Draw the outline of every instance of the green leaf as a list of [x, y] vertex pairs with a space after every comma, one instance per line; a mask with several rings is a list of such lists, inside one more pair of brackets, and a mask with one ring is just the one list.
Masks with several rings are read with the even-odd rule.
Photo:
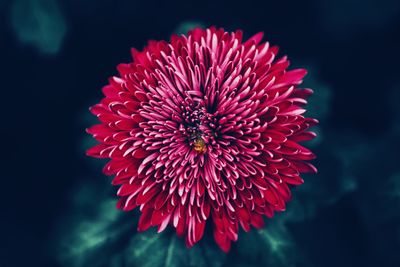
[[205, 241], [195, 245], [193, 248], [187, 248], [184, 243], [183, 239], [177, 237], [173, 231], [168, 231], [164, 233], [158, 234], [153, 230], [148, 230], [148, 231], [135, 235], [131, 240], [130, 245], [125, 254], [125, 259], [129, 267], [130, 266], [153, 267], [184, 267], [189, 266], [204, 267], [208, 266], [213, 267], [220, 267], [224, 261], [225, 254], [216, 247]]
[[18, 40], [23, 44], [27, 44], [35, 46], [39, 51], [45, 54], [57, 54], [61, 48], [67, 29], [66, 23], [62, 12], [56, 0], [16, 0], [18, 1], [13, 1], [11, 11], [11, 24]]

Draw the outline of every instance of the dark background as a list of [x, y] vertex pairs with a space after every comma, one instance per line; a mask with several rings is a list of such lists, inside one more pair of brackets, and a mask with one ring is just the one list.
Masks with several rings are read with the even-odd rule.
[[[118, 255], [126, 248], [123, 241], [114, 242], [120, 234], [108, 224], [110, 209], [104, 211], [103, 199], [115, 200], [109, 178], [101, 174], [101, 163], [84, 156], [85, 149], [93, 143], [83, 130], [95, 122], [86, 109], [101, 99], [101, 88], [110, 76], [116, 74], [115, 65], [130, 60], [129, 47], [142, 48], [149, 39], [168, 39], [172, 32], [183, 32], [194, 25], [215, 25], [230, 30], [243, 29], [246, 37], [263, 30], [268, 41], [281, 47], [281, 55], [288, 54], [294, 66], [306, 67], [310, 72], [304, 83], [316, 91], [309, 105], [310, 113], [322, 122], [316, 129], [320, 135], [310, 146], [319, 155], [315, 163], [319, 170], [317, 175], [305, 178], [306, 183], [295, 190], [293, 201], [288, 205], [287, 218], [283, 212], [267, 229], [273, 236], [264, 243], [269, 259], [278, 259], [271, 266], [400, 266], [400, 91], [399, 71], [400, 51], [400, 2], [396, 0], [376, 1], [369, 0], [257, 1], [141, 1], [16, 0], [0, 2], [1, 126], [1, 172], [0, 266], [128, 266]], [[241, 263], [253, 266], [267, 264], [248, 256], [236, 243], [224, 264]], [[113, 251], [113, 263], [95, 263], [87, 255], [101, 255], [103, 251]], [[131, 213], [126, 219], [135, 223]], [[76, 252], [77, 244], [83, 245]]]

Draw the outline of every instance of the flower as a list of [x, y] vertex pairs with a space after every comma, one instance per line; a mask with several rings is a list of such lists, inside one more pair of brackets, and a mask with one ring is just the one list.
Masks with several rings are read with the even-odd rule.
[[298, 143], [313, 139], [316, 135], [308, 129], [318, 121], [303, 116], [306, 99], [312, 93], [311, 89], [297, 88], [306, 74], [304, 69], [287, 70], [289, 62], [285, 56], [276, 60], [278, 47], [261, 42], [264, 33], [259, 33], [242, 43], [242, 31], [228, 32], [213, 27], [208, 29], [194, 29], [185, 36], [172, 35], [170, 43], [163, 41], [150, 41], [142, 52], [132, 49], [133, 63], [117, 65], [119, 76], [110, 78], [103, 90], [105, 96], [100, 103], [91, 107], [91, 111], [102, 122], [86, 130], [100, 143], [87, 151], [89, 156], [112, 159], [103, 168], [105, 175], [115, 175], [112, 185], [120, 185], [118, 192], [118, 208], [128, 211], [140, 206], [141, 215], [137, 229], [142, 232], [152, 226], [158, 226], [159, 233], [169, 225], [175, 228], [178, 236], [185, 236], [187, 246], [191, 247], [202, 238], [207, 219], [212, 221], [215, 242], [226, 252], [230, 249], [231, 241], [237, 241], [239, 224], [245, 231], [263, 227], [263, 216], [272, 217], [275, 211], [283, 211], [291, 195], [290, 186], [304, 183], [299, 173], [316, 172], [316, 168], [307, 161], [315, 158], [314, 153]]

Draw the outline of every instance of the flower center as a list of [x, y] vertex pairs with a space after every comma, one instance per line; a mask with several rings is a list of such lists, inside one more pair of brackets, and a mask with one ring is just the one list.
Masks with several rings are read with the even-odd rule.
[[214, 138], [215, 119], [212, 114], [208, 113], [203, 103], [199, 102], [193, 102], [188, 100], [183, 107], [184, 112], [183, 113], [184, 125], [181, 126], [181, 130], [188, 136], [188, 140], [189, 144], [198, 154], [204, 154], [207, 150], [207, 145], [211, 143]]
[[194, 140], [196, 141], [193, 142], [194, 146], [193, 147], [196, 152], [200, 154], [206, 153], [207, 149], [206, 145], [204, 141], [201, 137]]

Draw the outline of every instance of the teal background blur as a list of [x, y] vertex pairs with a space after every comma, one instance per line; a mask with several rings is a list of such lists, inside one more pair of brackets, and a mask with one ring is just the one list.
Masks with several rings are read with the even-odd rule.
[[[400, 0], [387, 0], [227, 1], [179, 1], [43, 0], [4, 0], [0, 2], [1, 152], [1, 175], [0, 266], [66, 266], [70, 267], [131, 266], [305, 266], [309, 267], [380, 266], [400, 266], [400, 67]], [[293, 67], [306, 67], [309, 71], [303, 86], [313, 88], [315, 92], [308, 105], [308, 114], [319, 119], [318, 138], [308, 144], [318, 156], [315, 164], [319, 170], [318, 175], [304, 176], [305, 184], [293, 190], [293, 200], [287, 205], [287, 211], [267, 221], [265, 229], [241, 234], [227, 256], [217, 249], [208, 230], [203, 240], [191, 250], [184, 248], [183, 242], [169, 230], [159, 236], [152, 231], [136, 234], [137, 212], [124, 213], [115, 209], [115, 189], [110, 184], [112, 178], [101, 175], [102, 161], [87, 158], [83, 151], [94, 143], [83, 130], [96, 122], [87, 109], [102, 98], [100, 89], [115, 72], [117, 63], [130, 61], [130, 47], [143, 48], [149, 39], [168, 39], [171, 33], [184, 33], [192, 27], [215, 25], [230, 30], [242, 29], [247, 37], [264, 30], [267, 41], [281, 46], [280, 55], [288, 54]]]

